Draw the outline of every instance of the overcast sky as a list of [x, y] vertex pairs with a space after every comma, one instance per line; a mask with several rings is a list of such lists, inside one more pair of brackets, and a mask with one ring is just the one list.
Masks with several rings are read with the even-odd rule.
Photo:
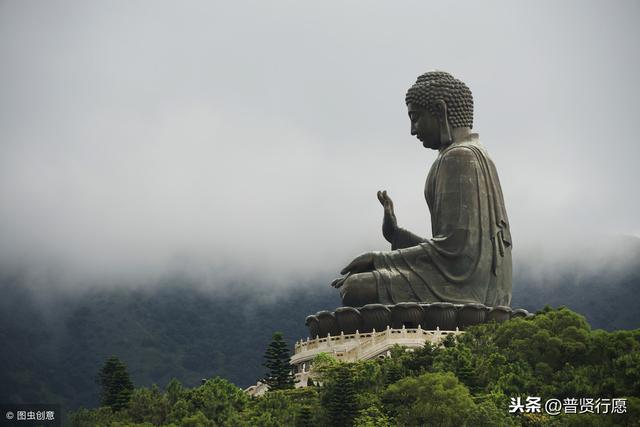
[[498, 167], [512, 228], [515, 263], [525, 263], [540, 252], [569, 255], [581, 240], [594, 241], [607, 234], [640, 235], [640, 152], [637, 125], [640, 114], [640, 48], [640, 1], [301, 2], [119, 1], [0, 1], [0, 266], [22, 266], [75, 281], [152, 281], [170, 272], [182, 271], [220, 283], [220, 277], [257, 275], [267, 282], [286, 282], [304, 277], [330, 278], [360, 251], [387, 249], [380, 230], [382, 211], [374, 193], [386, 188], [394, 200], [400, 224], [425, 237], [431, 234], [422, 186], [435, 154], [410, 135], [403, 95], [419, 74], [431, 69], [447, 70], [467, 83], [475, 96], [475, 129]]

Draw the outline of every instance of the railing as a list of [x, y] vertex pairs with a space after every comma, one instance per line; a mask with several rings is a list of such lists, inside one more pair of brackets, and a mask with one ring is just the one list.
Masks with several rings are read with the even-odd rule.
[[450, 334], [458, 334], [463, 333], [457, 329], [452, 331], [445, 331], [438, 328], [435, 330], [425, 330], [420, 327], [412, 328], [392, 329], [388, 327], [384, 330], [379, 332], [375, 331], [364, 333], [346, 334], [342, 333], [336, 336], [318, 337], [314, 339], [301, 340], [296, 343], [294, 349], [294, 355], [292, 359], [298, 359], [305, 353], [309, 352], [315, 354], [323, 351], [334, 353], [339, 353], [343, 357], [360, 359], [364, 352], [369, 348], [378, 344], [387, 343], [391, 341], [402, 345], [402, 341], [414, 341], [438, 343], [446, 336]]

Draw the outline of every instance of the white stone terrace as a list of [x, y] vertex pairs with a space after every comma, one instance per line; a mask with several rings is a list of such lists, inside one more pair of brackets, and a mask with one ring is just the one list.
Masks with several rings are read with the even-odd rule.
[[457, 335], [463, 333], [457, 329], [452, 331], [430, 330], [425, 330], [418, 326], [418, 328], [387, 329], [379, 332], [374, 330], [372, 332], [333, 336], [303, 340], [296, 342], [293, 355], [290, 360], [297, 380], [296, 387], [306, 386], [313, 358], [320, 353], [326, 353], [341, 361], [349, 362], [361, 360], [367, 360], [379, 357], [387, 357], [391, 348], [396, 344], [410, 349], [422, 347], [427, 342], [437, 345], [448, 335]]
[[[301, 340], [295, 343], [294, 353], [290, 360], [296, 381], [295, 387], [306, 387], [311, 373], [311, 362], [318, 353], [326, 353], [341, 361], [350, 362], [361, 360], [367, 360], [379, 357], [388, 357], [391, 348], [395, 345], [405, 346], [408, 350], [423, 347], [426, 341], [438, 346], [448, 335], [456, 335], [464, 333], [459, 330], [447, 331], [438, 329], [434, 330], [425, 330], [418, 326], [418, 328], [387, 329], [379, 332], [374, 330], [367, 333], [343, 334], [320, 338]], [[248, 388], [244, 391], [253, 396], [259, 396], [264, 394], [268, 388], [265, 384], [259, 382], [255, 385]]]

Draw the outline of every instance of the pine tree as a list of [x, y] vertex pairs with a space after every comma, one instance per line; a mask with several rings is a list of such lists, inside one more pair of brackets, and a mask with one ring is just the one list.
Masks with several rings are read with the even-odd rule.
[[125, 364], [116, 356], [111, 356], [105, 363], [97, 375], [96, 381], [101, 387], [101, 405], [111, 407], [114, 411], [118, 411], [127, 407], [134, 387], [131, 381]]
[[296, 427], [311, 427], [314, 425], [313, 421], [313, 417], [311, 409], [308, 405], [303, 405], [299, 409], [295, 424]]
[[268, 369], [268, 373], [262, 381], [269, 386], [269, 390], [281, 390], [294, 388], [294, 379], [289, 362], [290, 357], [288, 347], [281, 332], [277, 332], [273, 334], [272, 340], [265, 353], [264, 358], [267, 360], [262, 364]]
[[393, 360], [388, 365], [384, 379], [384, 383], [385, 387], [396, 382], [402, 378], [402, 371], [401, 367], [397, 361]]
[[470, 391], [476, 393], [480, 391], [476, 385], [475, 378], [475, 373], [470, 360], [468, 359], [457, 360], [457, 365], [455, 370], [455, 374], [460, 381], [467, 386]]
[[351, 369], [348, 365], [344, 364], [336, 367], [336, 376], [323, 387], [325, 395], [323, 401], [323, 403], [328, 413], [330, 425], [348, 427], [352, 425], [354, 419], [357, 414], [357, 399], [353, 374]]

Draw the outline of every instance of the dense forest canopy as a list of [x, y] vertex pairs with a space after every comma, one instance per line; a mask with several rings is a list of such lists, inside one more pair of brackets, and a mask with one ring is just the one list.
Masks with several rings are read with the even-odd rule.
[[[157, 426], [385, 426], [390, 425], [417, 426], [430, 425], [453, 426], [521, 426], [547, 425], [570, 426], [639, 425], [640, 415], [640, 330], [609, 332], [591, 329], [584, 317], [566, 308], [552, 309], [547, 307], [531, 319], [516, 319], [500, 324], [493, 323], [474, 326], [457, 338], [450, 337], [440, 347], [429, 344], [410, 353], [401, 347], [394, 348], [390, 357], [352, 363], [342, 363], [325, 354], [317, 356], [313, 364], [314, 386], [292, 390], [286, 385], [261, 397], [250, 398], [230, 382], [219, 377], [211, 378], [198, 387], [189, 388], [172, 379], [163, 390], [156, 386], [135, 388], [127, 408], [115, 411], [107, 406], [76, 411], [70, 417], [72, 426], [120, 425]], [[509, 408], [513, 398], [539, 397], [543, 401], [554, 398], [564, 402], [577, 398], [624, 399], [624, 410], [602, 412], [551, 415], [544, 412], [518, 411], [510, 413]]]

